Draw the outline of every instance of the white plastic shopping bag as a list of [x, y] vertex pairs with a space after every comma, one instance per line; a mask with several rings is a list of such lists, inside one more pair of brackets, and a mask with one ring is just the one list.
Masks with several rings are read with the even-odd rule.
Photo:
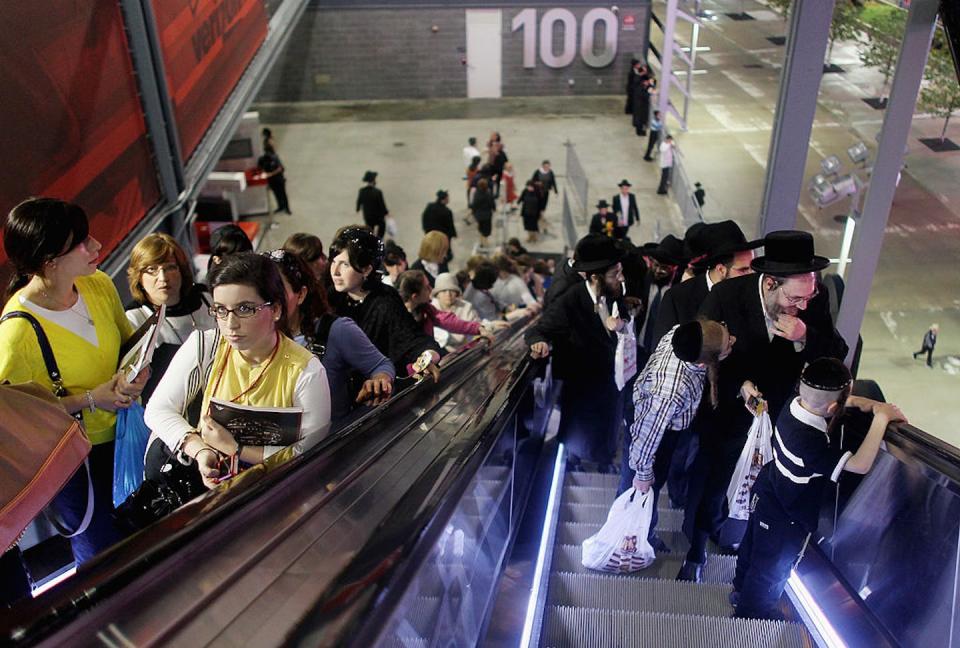
[[727, 499], [730, 519], [749, 520], [751, 492], [752, 487], [762, 467], [773, 459], [771, 420], [764, 404], [754, 418], [745, 443], [727, 490]]
[[396, 220], [393, 216], [387, 216], [385, 219], [385, 237], [396, 239], [398, 235], [398, 226]]
[[586, 568], [610, 572], [633, 572], [648, 567], [654, 562], [655, 552], [647, 540], [653, 512], [653, 490], [643, 494], [631, 488], [618, 497], [613, 504], [608, 514], [607, 520], [597, 533], [584, 541], [582, 545], [582, 564]]
[[[622, 332], [617, 333], [618, 338], [615, 356], [615, 380], [618, 390], [622, 391], [625, 385], [637, 372], [637, 343], [633, 321], [631, 319]], [[614, 302], [612, 316], [618, 317], [618, 306]]]

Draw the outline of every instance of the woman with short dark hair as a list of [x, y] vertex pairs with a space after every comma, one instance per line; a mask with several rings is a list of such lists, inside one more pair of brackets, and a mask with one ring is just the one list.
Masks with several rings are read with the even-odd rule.
[[[128, 407], [142, 389], [149, 372], [143, 372], [135, 384], [128, 384], [122, 372], [117, 371], [120, 347], [133, 332], [111, 278], [97, 269], [101, 244], [89, 234], [87, 215], [80, 206], [51, 198], [31, 198], [15, 206], [6, 219], [3, 235], [4, 248], [15, 269], [3, 314], [26, 313], [36, 320], [48, 340], [67, 394], [60, 401], [71, 414], [80, 414], [93, 447], [89, 457], [89, 473], [82, 468], [71, 479], [53, 502], [53, 508], [70, 529], [78, 529], [88, 509], [88, 488], [92, 482], [94, 497], [92, 517], [85, 531], [70, 538], [74, 557], [79, 565], [122, 538], [112, 521], [112, 488], [116, 410]], [[22, 383], [33, 381], [53, 391], [55, 387], [46, 368], [36, 333], [27, 319], [17, 316], [0, 324], [0, 382]]]

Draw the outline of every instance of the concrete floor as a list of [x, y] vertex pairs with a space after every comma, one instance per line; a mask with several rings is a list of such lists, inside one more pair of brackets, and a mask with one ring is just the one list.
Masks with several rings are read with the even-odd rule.
[[[263, 247], [276, 247], [293, 231], [315, 232], [327, 243], [337, 227], [361, 220], [354, 212], [356, 194], [365, 169], [380, 171], [379, 184], [400, 226], [398, 241], [413, 259], [421, 235], [419, 214], [438, 188], [449, 189], [460, 235], [454, 244], [455, 264], [464, 262], [477, 240], [476, 229], [463, 224], [466, 202], [463, 190], [461, 149], [470, 135], [483, 142], [492, 129], [500, 131], [519, 180], [529, 177], [543, 158], [550, 158], [561, 177], [565, 172], [565, 140], [573, 141], [590, 181], [590, 214], [598, 198], [611, 198], [621, 177], [631, 179], [641, 207], [641, 226], [632, 239], [640, 243], [671, 232], [682, 235], [683, 227], [674, 201], [654, 194], [660, 170], [641, 159], [645, 142], [633, 134], [618, 96], [464, 101], [335, 103], [256, 106], [264, 123], [272, 126], [287, 173], [293, 216], [276, 216], [278, 226], [267, 234]], [[940, 134], [941, 121], [916, 117], [906, 169], [897, 192], [862, 331], [864, 347], [860, 376], [877, 380], [889, 400], [898, 403], [917, 426], [960, 447], [957, 398], [960, 376], [960, 223], [960, 154], [932, 154], [916, 138]], [[765, 38], [784, 34], [784, 23], [750, 0], [704, 3], [716, 12], [750, 10], [760, 19], [746, 23], [721, 18], [702, 32], [700, 44], [712, 49], [699, 57], [706, 74], [696, 77], [688, 132], [675, 132], [691, 179], [701, 181], [707, 190], [706, 219], [735, 218], [748, 234], [756, 230], [783, 49]], [[825, 75], [807, 166], [812, 177], [822, 156], [834, 153], [845, 159], [844, 149], [861, 139], [872, 146], [883, 117], [860, 100], [876, 94], [877, 75], [860, 67], [853, 44], [837, 43], [832, 60], [847, 69], [846, 75]], [[832, 218], [847, 211], [843, 204], [819, 211], [804, 194], [799, 210], [798, 227], [813, 232], [821, 254], [835, 258], [839, 252], [841, 226]], [[927, 327], [936, 320], [942, 328], [932, 371], [910, 357]], [[553, 234], [560, 233], [560, 200], [552, 195], [548, 215]], [[560, 252], [565, 241], [554, 235], [532, 248]], [[518, 215], [508, 221], [508, 235], [521, 235]]]

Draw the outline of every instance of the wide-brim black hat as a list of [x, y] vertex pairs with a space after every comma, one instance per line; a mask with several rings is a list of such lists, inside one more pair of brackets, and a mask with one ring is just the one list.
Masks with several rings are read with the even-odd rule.
[[632, 187], [632, 184], [626, 179], [624, 179], [616, 186], [621, 187], [625, 186], [629, 187]]
[[706, 223], [698, 222], [688, 228], [685, 233], [684, 238], [684, 255], [691, 260], [696, 260], [704, 258], [710, 251], [709, 238], [709, 227]]
[[621, 261], [624, 255], [622, 248], [611, 238], [602, 234], [588, 234], [577, 243], [572, 270], [579, 272], [591, 272], [608, 268]]
[[765, 239], [747, 240], [739, 225], [734, 220], [727, 220], [708, 225], [707, 232], [708, 264], [711, 260], [741, 252], [756, 249], [763, 246]]
[[787, 276], [819, 271], [827, 267], [830, 262], [827, 258], [815, 255], [813, 238], [810, 233], [796, 230], [783, 230], [769, 233], [763, 240], [765, 254], [754, 259], [751, 264], [752, 269], [758, 272], [776, 276]]
[[610, 206], [605, 199], [600, 199], [602, 200], [599, 200], [596, 206], [598, 209], [601, 208], [609, 208]]
[[376, 171], [367, 170], [365, 173], [362, 181], [367, 183], [375, 181], [378, 174]]
[[449, 197], [449, 193], [445, 190], [441, 189], [436, 192], [436, 196], [438, 200], [442, 200], [445, 198]]
[[659, 244], [647, 244], [642, 247], [643, 254], [653, 258], [662, 263], [673, 265], [685, 265], [688, 260], [684, 253], [684, 242], [673, 235], [669, 233]]

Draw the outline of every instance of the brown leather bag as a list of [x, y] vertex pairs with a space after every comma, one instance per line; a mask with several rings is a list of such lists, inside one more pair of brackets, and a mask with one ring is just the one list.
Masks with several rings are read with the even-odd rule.
[[43, 387], [34, 383], [19, 385], [0, 385], [0, 546], [4, 551], [17, 542], [23, 531], [32, 520], [39, 515], [83, 463], [92, 447], [80, 422], [64, 410], [56, 397]]

